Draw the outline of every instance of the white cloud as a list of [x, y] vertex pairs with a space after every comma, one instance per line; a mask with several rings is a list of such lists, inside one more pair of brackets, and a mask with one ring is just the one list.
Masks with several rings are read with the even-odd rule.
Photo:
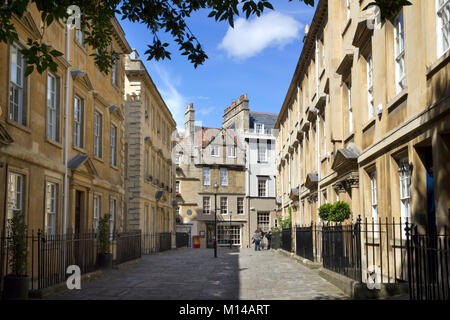
[[156, 71], [157, 74], [162, 81], [163, 85], [158, 87], [162, 97], [171, 112], [173, 117], [177, 124], [177, 128], [180, 130], [184, 130], [184, 116], [185, 110], [187, 106], [187, 100], [178, 90], [175, 86], [180, 84], [180, 79], [176, 79], [173, 75], [169, 74], [166, 70], [159, 66], [155, 64], [152, 69]]
[[230, 56], [240, 59], [245, 59], [253, 56], [259, 53], [266, 48], [272, 46], [283, 46], [299, 38], [299, 32], [302, 27], [302, 24], [290, 16], [277, 12], [270, 12], [259, 17], [249, 21], [240, 17], [235, 21], [234, 28], [229, 28], [225, 36], [219, 46], [220, 49], [224, 49]]
[[205, 108], [201, 108], [197, 110], [198, 114], [205, 116], [207, 116], [211, 114], [214, 110], [216, 108], [212, 107], [209, 107]]

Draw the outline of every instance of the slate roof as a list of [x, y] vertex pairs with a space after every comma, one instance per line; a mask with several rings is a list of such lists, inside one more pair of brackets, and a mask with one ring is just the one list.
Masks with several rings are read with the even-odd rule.
[[76, 169], [77, 168], [82, 164], [88, 159], [88, 156], [84, 155], [77, 154], [77, 155], [68, 162], [68, 168], [72, 169]]
[[250, 129], [255, 127], [255, 123], [259, 123], [264, 124], [264, 128], [267, 129], [273, 129], [277, 120], [278, 116], [278, 114], [260, 112], [256, 112], [250, 111], [249, 114], [249, 125]]

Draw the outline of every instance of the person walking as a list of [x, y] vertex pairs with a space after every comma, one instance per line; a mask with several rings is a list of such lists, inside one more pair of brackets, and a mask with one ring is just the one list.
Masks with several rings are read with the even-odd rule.
[[253, 242], [255, 245], [255, 251], [259, 251], [260, 249], [261, 234], [260, 234], [258, 229], [256, 229], [253, 235]]
[[271, 246], [272, 236], [272, 232], [270, 228], [269, 230], [266, 234], [265, 237], [266, 237], [268, 241], [267, 250], [270, 250]]

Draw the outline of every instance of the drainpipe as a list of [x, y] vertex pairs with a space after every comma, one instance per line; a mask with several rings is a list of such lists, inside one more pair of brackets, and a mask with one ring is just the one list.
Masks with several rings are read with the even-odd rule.
[[[69, 87], [70, 71], [70, 67], [67, 67], [66, 72], [65, 90], [64, 111], [65, 132], [64, 145], [64, 162], [65, 172], [64, 177], [63, 206], [63, 234], [66, 234], [67, 223], [68, 209], [68, 166], [67, 168], [68, 160], [68, 116], [69, 94]], [[66, 24], [66, 32], [65, 30], [66, 38], [66, 61], [70, 66], [70, 29]]]

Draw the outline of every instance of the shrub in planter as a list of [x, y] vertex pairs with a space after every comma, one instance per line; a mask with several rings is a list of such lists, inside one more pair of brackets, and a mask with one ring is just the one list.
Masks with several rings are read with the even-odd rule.
[[110, 252], [110, 214], [106, 214], [99, 220], [98, 231], [98, 266], [103, 269], [112, 269], [112, 255]]
[[4, 278], [3, 299], [8, 300], [25, 299], [28, 297], [29, 283], [29, 277], [27, 274], [27, 258], [28, 254], [27, 241], [27, 227], [25, 223], [25, 216], [21, 213], [15, 213], [13, 218], [8, 220], [8, 240], [7, 238], [8, 252], [7, 261], [11, 272], [7, 275]]
[[332, 206], [330, 214], [330, 221], [337, 222], [339, 223], [344, 221], [350, 217], [351, 212], [350, 207], [348, 203], [342, 201], [338, 201]]
[[328, 203], [326, 203], [319, 207], [318, 212], [319, 216], [322, 221], [330, 221], [331, 215], [331, 210], [333, 206], [332, 204]]

